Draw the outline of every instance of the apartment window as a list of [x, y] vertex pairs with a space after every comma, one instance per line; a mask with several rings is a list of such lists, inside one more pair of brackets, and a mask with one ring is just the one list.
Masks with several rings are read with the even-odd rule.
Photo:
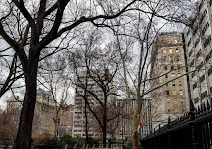
[[212, 0], [209, 1], [210, 7], [212, 4]]
[[179, 52], [178, 48], [176, 48], [176, 52]]
[[196, 57], [197, 58], [201, 55], [202, 51], [201, 49], [200, 49], [197, 54]]
[[168, 69], [167, 66], [164, 66], [164, 70], [167, 70]]
[[168, 78], [168, 74], [165, 74], [165, 78]]
[[167, 104], [170, 104], [170, 99], [167, 99]]
[[175, 39], [175, 43], [178, 43], [177, 39], [176, 41]]
[[180, 95], [183, 95], [183, 91], [181, 89], [179, 92]]
[[207, 91], [205, 91], [205, 92], [201, 94], [201, 99], [204, 99], [207, 95]]
[[181, 75], [181, 73], [178, 73], [178, 77], [182, 76]]
[[188, 29], [187, 33], [187, 37], [189, 35], [190, 31], [190, 29]]
[[168, 83], [166, 83], [166, 87], [168, 87]]
[[208, 36], [208, 37], [204, 43], [204, 48], [206, 48], [209, 43], [210, 45], [211, 40], [211, 36]]
[[195, 42], [195, 49], [198, 44], [200, 40], [200, 36]]
[[203, 37], [205, 33], [209, 26], [209, 23], [207, 22], [202, 31], [202, 32]]
[[164, 48], [163, 53], [166, 53], [166, 49], [165, 50]]
[[203, 61], [197, 66], [197, 70], [200, 70], [203, 66]]
[[182, 97], [180, 100], [181, 105], [182, 104], [184, 103], [184, 99]]
[[184, 107], [181, 107], [181, 112], [185, 112], [185, 111]]
[[170, 62], [173, 63], [174, 61], [173, 60], [173, 56], [170, 56]]
[[202, 23], [207, 13], [207, 9], [206, 11], [205, 9], [200, 19], [200, 25]]
[[172, 53], [172, 49], [170, 49], [170, 53]]
[[172, 70], [174, 70], [174, 66], [172, 64], [171, 69]]
[[190, 40], [188, 42], [187, 46], [189, 47], [191, 43], [191, 37]]
[[166, 90], [166, 95], [170, 95], [169, 92], [169, 90]]
[[176, 62], [179, 62], [180, 61], [180, 57], [178, 55], [176, 58]]
[[171, 74], [171, 78], [175, 78], [175, 74]]
[[180, 66], [179, 64], [177, 67], [177, 68], [179, 71], [181, 67]]
[[212, 54], [212, 50], [211, 50], [206, 57], [206, 62], [211, 58]]
[[173, 81], [172, 84], [172, 86], [176, 86], [175, 81]]
[[180, 80], [179, 82], [179, 86], [182, 86], [182, 82]]
[[165, 56], [164, 58], [164, 62], [167, 62], [167, 58]]
[[190, 67], [193, 66], [194, 63], [194, 59], [193, 59], [190, 64]]
[[193, 83], [193, 89], [197, 88], [197, 81], [194, 85]]
[[205, 75], [202, 75], [200, 78], [200, 83], [204, 81], [205, 79]]
[[212, 66], [208, 71], [208, 77], [212, 72]]
[[199, 100], [198, 96], [197, 98], [194, 99], [194, 103], [196, 104]]
[[171, 108], [169, 106], [167, 109], [167, 112], [171, 113], [169, 112], [171, 112]]
[[193, 49], [191, 49], [189, 53], [189, 56], [191, 56], [193, 52]]

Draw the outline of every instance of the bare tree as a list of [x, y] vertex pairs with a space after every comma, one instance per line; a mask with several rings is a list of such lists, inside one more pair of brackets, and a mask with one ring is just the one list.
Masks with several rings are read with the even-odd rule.
[[[133, 142], [133, 149], [138, 149], [138, 135], [137, 128], [140, 124], [142, 113], [142, 108], [144, 108], [144, 103], [149, 94], [158, 89], [164, 86], [169, 82], [157, 84], [157, 87], [151, 85], [150, 82], [154, 80], [158, 80], [166, 74], [157, 73], [161, 74], [156, 77], [151, 77], [151, 67], [156, 60], [156, 53], [152, 50], [153, 44], [156, 40], [160, 32], [164, 26], [168, 26], [172, 22], [180, 22], [190, 26], [189, 17], [184, 15], [186, 9], [183, 8], [189, 8], [187, 1], [178, 1], [179, 3], [177, 5], [170, 1], [158, 0], [160, 1], [146, 1], [144, 5], [138, 7], [140, 8], [145, 7], [146, 9], [137, 13], [134, 16], [135, 23], [131, 22], [132, 26], [125, 25], [124, 27], [114, 27], [113, 30], [116, 37], [117, 50], [119, 51], [122, 62], [123, 69], [122, 70], [122, 76], [124, 81], [125, 87], [126, 98], [128, 99], [128, 104], [130, 109], [132, 113], [133, 120], [132, 124]], [[159, 26], [158, 21], [161, 21]], [[179, 77], [185, 76], [184, 74]], [[165, 19], [162, 22], [161, 19]], [[181, 16], [181, 18], [177, 17]]]
[[[119, 117], [117, 113], [112, 116], [114, 118], [108, 117], [108, 113], [109, 105], [115, 102], [112, 100], [116, 100], [117, 92], [116, 87], [114, 83], [114, 79], [119, 68], [119, 64], [117, 52], [113, 52], [113, 47], [108, 45], [103, 49], [101, 50], [96, 42], [102, 37], [98, 36], [99, 32], [95, 33], [89, 34], [85, 41], [83, 39], [81, 44], [79, 42], [80, 48], [75, 51], [72, 55], [71, 59], [74, 70], [76, 77], [76, 81], [73, 83], [77, 86], [76, 94], [82, 98], [84, 102], [84, 105], [81, 105], [84, 107], [85, 119], [86, 135], [88, 135], [88, 125], [89, 121], [87, 113], [91, 113], [90, 114], [97, 122], [102, 133], [103, 139], [103, 143], [106, 143], [107, 127], [108, 122]], [[96, 109], [102, 109], [100, 111]]]
[[[30, 148], [31, 143], [30, 143], [33, 118], [36, 98], [37, 76], [38, 64], [40, 59], [42, 59], [41, 54], [47, 45], [49, 45], [52, 41], [57, 39], [62, 36], [78, 27], [85, 22], [89, 22], [96, 26], [101, 27], [108, 26], [107, 21], [118, 17], [132, 9], [135, 3], [140, 2], [136, 0], [122, 1], [117, 2], [118, 5], [111, 5], [110, 1], [106, 2], [100, 1], [71, 1], [67, 0], [63, 1], [59, 0], [53, 1], [39, 0], [41, 1], [33, 1], [13, 0], [11, 1], [3, 1], [4, 7], [2, 5], [0, 23], [0, 34], [2, 39], [12, 47], [12, 51], [16, 52], [19, 59], [20, 59], [24, 74], [24, 78], [26, 89], [22, 112], [20, 119], [20, 123], [16, 141], [15, 142], [14, 148]], [[46, 56], [56, 53], [54, 51], [46, 55]]]

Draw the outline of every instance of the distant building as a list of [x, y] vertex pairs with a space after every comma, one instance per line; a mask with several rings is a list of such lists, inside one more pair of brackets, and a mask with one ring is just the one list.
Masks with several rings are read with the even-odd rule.
[[[53, 119], [55, 117], [56, 111], [56, 104], [52, 97], [51, 92], [47, 91], [45, 91], [39, 88], [37, 91], [37, 97], [36, 101], [35, 110], [33, 121], [33, 125], [32, 136], [44, 133], [48, 133], [53, 134], [55, 127]], [[60, 111], [61, 113], [60, 121], [58, 129], [60, 135], [63, 135], [64, 133], [69, 134], [71, 134], [72, 125], [71, 121], [73, 116], [70, 111], [74, 109], [72, 105], [69, 106], [68, 105], [64, 111]], [[18, 95], [17, 97], [12, 97], [7, 100], [7, 109], [8, 111], [12, 111], [13, 115], [12, 114], [15, 123], [18, 127], [20, 116], [21, 111], [23, 104], [23, 99], [19, 99]]]
[[152, 61], [151, 70], [151, 88], [153, 89], [159, 87], [151, 93], [151, 102], [152, 118], [153, 128], [157, 126], [158, 124], [163, 123], [167, 123], [168, 117], [174, 118], [188, 110], [189, 106], [187, 90], [187, 83], [185, 74], [186, 74], [184, 54], [182, 36], [181, 34], [173, 33], [164, 33], [159, 35], [153, 46], [151, 57], [151, 63]]
[[206, 102], [207, 98], [211, 96], [212, 92], [212, 66], [211, 68], [212, 60], [212, 46], [211, 42], [212, 28], [212, 1], [210, 0], [198, 0], [196, 4], [196, 10], [194, 10], [193, 14], [191, 17], [191, 27], [186, 27], [184, 30], [185, 45], [185, 49], [187, 57], [188, 69], [189, 76], [190, 94], [192, 100], [196, 107], [201, 105], [202, 103]]
[[[85, 105], [85, 102], [83, 98], [85, 92], [84, 91], [83, 87], [76, 86], [76, 91], [74, 108], [73, 129], [72, 136], [75, 137], [79, 136], [81, 137], [85, 137], [85, 125], [86, 127], [85, 118], [85, 113], [87, 114], [88, 120], [88, 135], [93, 138], [98, 139], [102, 138], [102, 133], [98, 123], [94, 116], [89, 110], [87, 106], [86, 106]], [[86, 72], [83, 71], [80, 75], [78, 81], [78, 83], [86, 84], [86, 78], [87, 80], [88, 78], [87, 83], [88, 88], [87, 89], [94, 93], [99, 99], [103, 101], [104, 95], [102, 90], [99, 86], [93, 79], [89, 78], [86, 77]], [[94, 98], [91, 94], [87, 93], [86, 97], [88, 98], [88, 102], [92, 105], [92, 108], [97, 108], [93, 110], [98, 110], [99, 103], [96, 99], [95, 101]], [[108, 98], [108, 102], [113, 102], [116, 97], [117, 96], [111, 95]], [[86, 107], [86, 110], [85, 112], [85, 106]], [[100, 74], [99, 74], [100, 76], [102, 75]]]

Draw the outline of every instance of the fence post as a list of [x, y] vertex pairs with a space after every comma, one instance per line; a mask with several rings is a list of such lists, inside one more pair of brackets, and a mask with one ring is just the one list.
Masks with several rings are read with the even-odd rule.
[[[171, 136], [170, 132], [168, 132], [168, 139], [169, 149], [171, 149]], [[168, 131], [170, 130], [171, 126], [170, 122], [171, 124], [171, 119], [169, 115], [168, 120], [168, 128], [169, 130]]]
[[[190, 132], [191, 136], [190, 135], [191, 139], [191, 149], [197, 149], [198, 143], [198, 139], [196, 138], [198, 138], [197, 134], [198, 136], [197, 132], [198, 134], [196, 127], [191, 123], [190, 128], [191, 134]], [[195, 119], [195, 108], [193, 103], [191, 99], [190, 102], [190, 110], [188, 114], [191, 122], [194, 121]]]

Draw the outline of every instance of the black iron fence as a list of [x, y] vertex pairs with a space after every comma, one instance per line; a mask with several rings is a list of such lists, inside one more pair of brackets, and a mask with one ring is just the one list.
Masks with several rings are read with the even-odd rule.
[[200, 106], [202, 107], [194, 108], [192, 101], [190, 104], [190, 112], [189, 112], [178, 118], [172, 121], [171, 121], [169, 117], [168, 124], [161, 127], [159, 125], [159, 129], [154, 131], [144, 138], [140, 140], [142, 148], [145, 149], [212, 149], [212, 99], [206, 103], [204, 103]]

